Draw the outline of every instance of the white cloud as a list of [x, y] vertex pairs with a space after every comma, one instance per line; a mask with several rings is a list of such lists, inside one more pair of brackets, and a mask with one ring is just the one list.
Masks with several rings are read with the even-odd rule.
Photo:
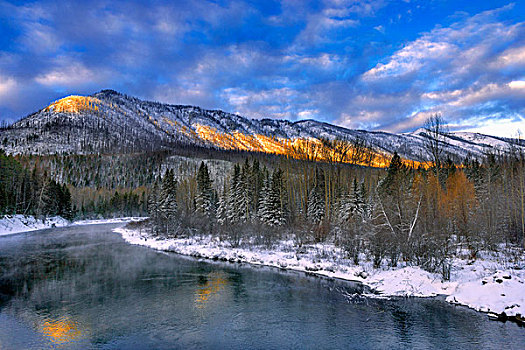
[[337, 119], [336, 124], [347, 128], [354, 129], [367, 129], [367, 130], [376, 128], [382, 125], [378, 122], [384, 117], [384, 114], [380, 111], [359, 110], [351, 113], [342, 113], [340, 117]]
[[382, 0], [325, 0], [324, 4], [328, 7], [324, 10], [327, 15], [342, 17], [354, 14], [361, 17], [370, 16], [374, 16], [377, 11], [385, 6], [386, 2]]
[[484, 118], [475, 118], [466, 120], [464, 124], [477, 125], [473, 126], [465, 127], [460, 124], [456, 128], [457, 131], [463, 131], [474, 132], [503, 137], [517, 137], [519, 132], [522, 136], [525, 131], [525, 117], [521, 116], [508, 117], [494, 116], [490, 115]]
[[414, 129], [422, 125], [427, 118], [436, 113], [441, 113], [453, 129], [459, 131], [470, 131], [509, 137], [519, 128], [524, 129], [525, 117], [519, 112], [512, 111], [499, 113], [478, 111], [476, 116], [467, 112], [472, 109], [477, 109], [481, 106], [498, 104], [500, 100], [518, 101], [525, 99], [525, 81], [512, 81], [508, 83], [497, 84], [493, 83], [482, 86], [472, 87], [450, 91], [425, 93], [421, 98], [437, 102], [431, 107], [417, 112], [385, 129], [395, 132]]
[[408, 44], [400, 50], [395, 53], [390, 59], [388, 63], [382, 64], [380, 63], [373, 68], [363, 74], [363, 80], [368, 81], [404, 75], [418, 70], [428, 63], [427, 60], [445, 60], [449, 59], [459, 51], [458, 47], [452, 43], [442, 42], [435, 42], [429, 38], [422, 38]]
[[[446, 27], [437, 27], [406, 44], [383, 61], [361, 75], [360, 80], [362, 86], [346, 107], [351, 118], [339, 120], [343, 123], [351, 120], [352, 126], [370, 126], [370, 119], [374, 119], [378, 129], [397, 132], [411, 130], [421, 126], [426, 118], [433, 113], [440, 112], [452, 123], [462, 120], [475, 121], [474, 116], [483, 115], [506, 121], [505, 116], [523, 116], [525, 111], [525, 81], [523, 81], [523, 66], [525, 62], [525, 49], [520, 42], [525, 34], [525, 22], [513, 24], [499, 19], [499, 14], [512, 8], [508, 6], [503, 8], [484, 12]], [[367, 91], [376, 91], [375, 96], [403, 97], [397, 105], [371, 97]], [[478, 125], [488, 125], [480, 120]]]
[[476, 72], [483, 68], [489, 73], [498, 73], [502, 65], [521, 64], [525, 61], [525, 48], [511, 48], [504, 52], [493, 61], [494, 54], [498, 54], [498, 48], [504, 47], [505, 42], [509, 45], [514, 45], [514, 41], [524, 36], [525, 22], [510, 25], [496, 20], [499, 13], [509, 9], [513, 6], [484, 12], [469, 18], [462, 22], [455, 23], [448, 27], [437, 27], [429, 32], [422, 34], [420, 38], [406, 44], [381, 63], [370, 69], [361, 76], [364, 81], [376, 81], [400, 77], [412, 72], [425, 73], [424, 79], [431, 80], [433, 76], [445, 76], [451, 80], [457, 80]]
[[303, 119], [313, 119], [317, 117], [320, 111], [317, 109], [307, 109], [309, 110], [304, 110], [297, 113], [298, 118]]
[[327, 69], [332, 69], [340, 66], [344, 64], [343, 60], [339, 56], [334, 54], [323, 53], [316, 56], [308, 56], [306, 57], [296, 56], [293, 58], [301, 64], [308, 65], [318, 68]]
[[60, 47], [63, 43], [62, 39], [55, 33], [53, 29], [49, 27], [36, 22], [30, 22], [25, 25], [25, 32], [21, 42], [25, 47], [37, 53], [49, 53], [56, 52]]
[[76, 87], [102, 81], [103, 74], [87, 67], [81, 63], [73, 61], [69, 59], [58, 59], [58, 64], [48, 72], [38, 75], [35, 79], [36, 82], [43, 85], [49, 86]]
[[507, 85], [512, 89], [525, 89], [525, 81], [512, 81]]
[[459, 89], [451, 91], [436, 92], [426, 93], [422, 95], [422, 99], [427, 99], [438, 102], [443, 108], [447, 107], [448, 109], [453, 110], [453, 107], [463, 108], [477, 105], [503, 98], [509, 98], [514, 96], [519, 97], [525, 97], [525, 81], [510, 81], [512, 82], [499, 84], [495, 83], [491, 83], [481, 86], [475, 86], [463, 89]]
[[377, 25], [379, 26], [375, 26], [374, 29], [383, 34], [385, 33], [385, 27], [381, 25]]
[[153, 94], [153, 99], [160, 102], [172, 104], [191, 104], [200, 106], [206, 108], [213, 108], [208, 99], [208, 92], [205, 87], [197, 83], [189, 85], [180, 86], [161, 85], [156, 88]]
[[[295, 43], [291, 46], [292, 51], [303, 48], [344, 40], [344, 38], [338, 38], [336, 32], [346, 29], [358, 27], [361, 23], [360, 19], [364, 17], [369, 17], [374, 15], [376, 11], [385, 6], [386, 2], [378, 0], [365, 0], [361, 1], [355, 0], [328, 0], [323, 2], [324, 7], [321, 11], [312, 13], [306, 14], [306, 26], [295, 39]], [[290, 17], [289, 13], [283, 17]], [[298, 16], [295, 12], [294, 16]]]
[[11, 77], [6, 77], [0, 76], [0, 97], [3, 97], [9, 95], [14, 92], [18, 85], [17, 81]]
[[493, 64], [498, 68], [501, 68], [514, 65], [525, 66], [525, 46], [520, 47], [511, 48], [503, 52], [497, 59]]
[[308, 104], [302, 102], [303, 95], [298, 91], [287, 87], [280, 87], [278, 88], [272, 88], [260, 91], [248, 90], [240, 88], [227, 88], [222, 90], [220, 97], [235, 109], [235, 113], [254, 118], [265, 117], [290, 119], [296, 117], [302, 112], [302, 119], [309, 113], [313, 113], [316, 111], [306, 108]]
[[423, 125], [428, 118], [437, 113], [441, 114], [441, 110], [430, 110], [426, 111], [418, 111], [401, 121], [384, 128], [383, 129], [390, 132], [402, 132], [408, 130], [415, 129]]

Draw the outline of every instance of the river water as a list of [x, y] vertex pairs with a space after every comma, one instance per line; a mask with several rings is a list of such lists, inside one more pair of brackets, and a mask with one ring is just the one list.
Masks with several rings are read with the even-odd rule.
[[47, 230], [0, 237], [0, 349], [356, 349], [446, 349], [525, 349], [525, 329], [514, 324], [489, 321], [486, 315], [431, 299], [409, 299], [381, 300], [362, 297], [360, 285], [274, 269], [227, 263], [213, 263], [155, 251], [144, 247], [128, 245], [112, 229], [119, 225], [92, 225]]

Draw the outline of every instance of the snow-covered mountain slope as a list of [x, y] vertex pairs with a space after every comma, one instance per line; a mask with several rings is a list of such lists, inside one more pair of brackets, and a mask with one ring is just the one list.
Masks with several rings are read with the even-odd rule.
[[[104, 90], [89, 96], [72, 96], [64, 98], [0, 131], [0, 145], [6, 152], [16, 154], [85, 153], [138, 151], [168, 149], [182, 144], [272, 153], [287, 154], [303, 146], [305, 141], [316, 143], [322, 138], [365, 142], [378, 155], [389, 156], [396, 151], [407, 160], [422, 161], [428, 159], [425, 145], [426, 133], [421, 129], [413, 133], [399, 134], [353, 130], [313, 120], [306, 120], [295, 122], [271, 119], [251, 119], [217, 110], [206, 110], [195, 106], [173, 105], [145, 101], [110, 90]], [[489, 152], [506, 151], [512, 146], [525, 148], [525, 144], [516, 139], [507, 139], [472, 133], [449, 133], [443, 140], [444, 153], [458, 161], [467, 156], [479, 157]]]

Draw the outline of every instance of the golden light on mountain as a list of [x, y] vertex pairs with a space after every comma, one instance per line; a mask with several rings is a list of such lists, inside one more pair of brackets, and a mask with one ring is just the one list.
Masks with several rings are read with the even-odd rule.
[[44, 109], [44, 111], [49, 112], [53, 111], [59, 113], [76, 113], [84, 111], [98, 111], [101, 103], [99, 99], [91, 97], [73, 95], [61, 99], [54, 102]]
[[[252, 134], [239, 131], [224, 132], [210, 126], [196, 123], [185, 125], [164, 115], [157, 118], [147, 114], [143, 114], [157, 129], [169, 135], [179, 133], [198, 142], [203, 141], [207, 144], [226, 150], [235, 150], [282, 155], [296, 159], [311, 161], [317, 161], [353, 164], [376, 167], [388, 167], [391, 155], [374, 149], [370, 145], [341, 140], [325, 140], [313, 137], [308, 138], [300, 137], [294, 138], [276, 137], [256, 133]], [[61, 99], [54, 102], [44, 109], [45, 112], [68, 113], [76, 113], [88, 111], [99, 111], [105, 103], [96, 97], [72, 95]], [[424, 166], [423, 163], [404, 160], [405, 165], [412, 167]], [[118, 106], [105, 104], [105, 111], [113, 110], [117, 113], [121, 112]]]
[[[322, 140], [314, 138], [301, 138], [289, 139], [277, 137], [271, 137], [260, 134], [249, 135], [236, 131], [229, 133], [220, 132], [215, 128], [200, 124], [196, 124], [195, 128], [198, 138], [207, 142], [221, 149], [259, 152], [272, 154], [285, 155], [295, 159], [314, 161], [335, 162], [377, 167], [388, 167], [391, 155], [381, 153], [365, 146], [358, 146], [349, 142], [335, 140], [330, 142], [323, 142]], [[425, 166], [423, 163], [406, 160], [403, 160], [404, 165], [412, 167]]]

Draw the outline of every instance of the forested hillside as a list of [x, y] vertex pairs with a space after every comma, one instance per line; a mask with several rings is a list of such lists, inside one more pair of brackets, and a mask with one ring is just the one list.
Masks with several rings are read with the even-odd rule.
[[[331, 161], [336, 158], [345, 163], [379, 167], [385, 167], [396, 151], [405, 162], [427, 162], [432, 160], [425, 146], [433, 136], [424, 128], [411, 133], [399, 134], [375, 131], [353, 130], [313, 120], [292, 121], [272, 119], [252, 119], [218, 110], [208, 110], [195, 106], [173, 105], [145, 101], [110, 90], [104, 90], [89, 96], [69, 96], [59, 100], [11, 125], [0, 128], [0, 146], [9, 154], [41, 155], [58, 154], [115, 154], [175, 150], [187, 147], [203, 147], [221, 150], [256, 152], [281, 155], [301, 159]], [[444, 156], [460, 164], [465, 157], [481, 159], [486, 153], [502, 153], [512, 146], [524, 149], [523, 140], [504, 138], [472, 133], [448, 133], [441, 133], [439, 140]]]
[[352, 167], [342, 163], [301, 162], [285, 159], [271, 168], [261, 165], [258, 160], [246, 160], [233, 166], [223, 186], [216, 186], [217, 177], [211, 176], [206, 162], [202, 162], [196, 175], [176, 180], [171, 169], [155, 182], [149, 204], [152, 231], [155, 235], [171, 237], [212, 234], [235, 245], [265, 245], [270, 247], [283, 239], [294, 239], [297, 246], [318, 242], [331, 242], [344, 248], [358, 265], [361, 252], [372, 258], [376, 268], [386, 259], [392, 267], [402, 260], [434, 272], [440, 271], [446, 279], [450, 271], [451, 259], [459, 253], [469, 252], [472, 259], [482, 250], [498, 250], [505, 246], [525, 243], [524, 200], [525, 159], [521, 152], [512, 155], [500, 156], [489, 155], [482, 163], [476, 160], [457, 165], [450, 162], [431, 168], [410, 168], [403, 164], [396, 153], [386, 170]]
[[525, 153], [521, 140], [504, 139], [466, 133], [454, 134], [448, 132], [441, 117], [437, 115], [429, 119], [424, 129], [409, 135], [398, 135], [350, 130], [311, 121], [293, 123], [282, 121], [252, 120], [218, 111], [208, 111], [188, 106], [174, 106], [142, 101], [111, 91], [104, 91], [87, 98], [77, 97], [58, 101], [45, 109], [2, 130], [3, 146], [11, 155], [1, 154], [0, 210], [2, 214], [61, 215], [70, 218], [150, 215], [151, 231], [157, 235], [173, 236], [211, 233], [234, 244], [264, 244], [270, 246], [281, 239], [294, 239], [297, 245], [328, 241], [342, 247], [358, 262], [360, 253], [367, 253], [378, 267], [386, 258], [393, 267], [402, 259], [447, 276], [450, 258], [457, 252], [468, 250], [473, 258], [480, 251], [525, 243]]
[[11, 156], [8, 156], [0, 150], [0, 215], [9, 214], [22, 214], [40, 216], [53, 216], [58, 215], [68, 219], [72, 219], [74, 215], [71, 203], [71, 195], [68, 187], [64, 184], [60, 184], [52, 178], [48, 176], [46, 172], [41, 172], [35, 167], [31, 171], [24, 167], [15, 159]]
[[[13, 156], [2, 153], [0, 157], [0, 209], [3, 214], [23, 214], [40, 216], [61, 215], [69, 218], [149, 215], [152, 233], [161, 236], [184, 236], [212, 234], [235, 245], [264, 245], [269, 247], [283, 239], [293, 239], [297, 246], [319, 242], [329, 242], [344, 249], [357, 265], [363, 254], [371, 259], [376, 267], [386, 260], [392, 267], [401, 262], [422, 266], [429, 271], [439, 271], [447, 279], [451, 260], [458, 253], [468, 251], [473, 259], [481, 251], [494, 250], [525, 244], [525, 154], [519, 147], [509, 147], [505, 152], [489, 154], [482, 158], [466, 158], [460, 164], [446, 158], [437, 133], [436, 142], [427, 143], [427, 152], [433, 160], [425, 166], [404, 162], [396, 152], [388, 162], [388, 168], [375, 168], [348, 164], [343, 157], [334, 156], [320, 161], [305, 151], [302, 157], [185, 147], [170, 151], [106, 154], [27, 156]], [[343, 140], [334, 140], [335, 150], [351, 149], [351, 144]]]

